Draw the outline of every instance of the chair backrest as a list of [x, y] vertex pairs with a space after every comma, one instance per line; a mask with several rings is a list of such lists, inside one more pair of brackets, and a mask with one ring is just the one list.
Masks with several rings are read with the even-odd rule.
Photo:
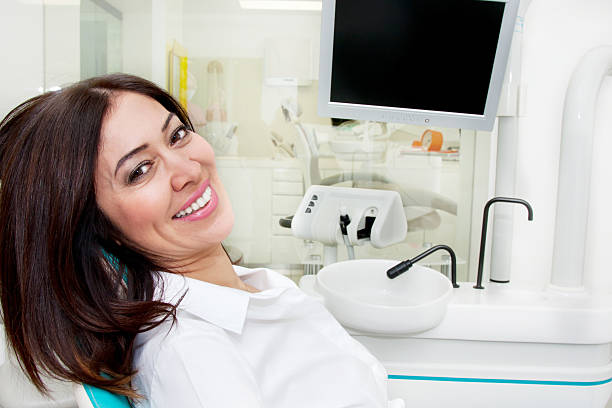
[[79, 408], [131, 408], [131, 405], [128, 399], [124, 396], [117, 395], [105, 390], [85, 384], [74, 384], [74, 393], [75, 399]]

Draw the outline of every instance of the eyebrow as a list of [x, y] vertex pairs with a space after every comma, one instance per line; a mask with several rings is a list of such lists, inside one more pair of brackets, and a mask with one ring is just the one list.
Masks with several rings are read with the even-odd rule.
[[162, 132], [165, 132], [171, 120], [175, 114], [171, 112], [167, 117], [164, 123], [164, 124], [161, 129]]
[[119, 169], [123, 164], [126, 161], [136, 154], [145, 149], [148, 148], [148, 144], [144, 144], [132, 150], [125, 155], [118, 161], [115, 171], [115, 176], [116, 176]]
[[[148, 147], [148, 144], [144, 144], [132, 150], [122, 157], [118, 162], [116, 166], [115, 173], [115, 177], [119, 169], [124, 163], [126, 161], [135, 155]], [[171, 112], [168, 115], [161, 129], [163, 134], [166, 130], [171, 120], [175, 115], [175, 114]]]

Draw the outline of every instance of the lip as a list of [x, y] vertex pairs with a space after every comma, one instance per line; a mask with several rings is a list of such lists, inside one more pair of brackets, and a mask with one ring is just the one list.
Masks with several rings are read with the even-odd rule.
[[200, 197], [201, 197], [208, 186], [210, 186], [210, 179], [206, 179], [202, 184], [189, 198], [185, 204], [177, 211], [177, 213], [183, 210], [184, 210], [188, 207]]
[[188, 215], [186, 215], [180, 218], [175, 218], [175, 220], [186, 221], [196, 221], [208, 217], [216, 208], [218, 204], [219, 199], [217, 194], [213, 187], [210, 185], [210, 181], [206, 180], [198, 190], [192, 195], [184, 206], [179, 211], [183, 210], [193, 203], [198, 198], [203, 194], [206, 188], [210, 186], [211, 192], [211, 197], [208, 203], [202, 208]]
[[180, 221], [197, 221], [205, 218], [209, 216], [216, 209], [218, 202], [218, 197], [216, 191], [211, 187], [211, 197], [208, 203], [204, 207], [193, 213], [185, 216], [178, 219]]

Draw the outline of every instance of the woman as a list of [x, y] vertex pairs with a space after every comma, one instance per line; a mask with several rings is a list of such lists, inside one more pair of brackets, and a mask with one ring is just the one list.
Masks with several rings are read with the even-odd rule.
[[4, 221], [0, 225], [0, 281], [2, 310], [8, 339], [29, 378], [42, 391], [46, 390], [41, 374], [97, 386], [128, 397], [141, 407], [376, 407], [387, 405], [386, 370], [358, 343], [351, 338], [320, 304], [306, 296], [287, 278], [268, 270], [233, 267], [221, 244], [233, 227], [233, 212], [216, 170], [212, 148], [192, 130], [187, 114], [173, 98], [152, 83], [133, 76], [118, 74], [83, 81], [59, 91], [41, 95], [19, 105], [0, 124], [0, 213]]

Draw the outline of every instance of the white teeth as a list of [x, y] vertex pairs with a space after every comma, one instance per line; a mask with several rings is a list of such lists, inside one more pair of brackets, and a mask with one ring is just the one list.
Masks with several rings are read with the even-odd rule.
[[183, 210], [182, 210], [173, 217], [180, 218], [190, 214], [193, 212], [198, 210], [206, 205], [210, 201], [212, 193], [210, 186], [206, 188], [206, 189], [202, 196], [198, 198], [189, 206]]

